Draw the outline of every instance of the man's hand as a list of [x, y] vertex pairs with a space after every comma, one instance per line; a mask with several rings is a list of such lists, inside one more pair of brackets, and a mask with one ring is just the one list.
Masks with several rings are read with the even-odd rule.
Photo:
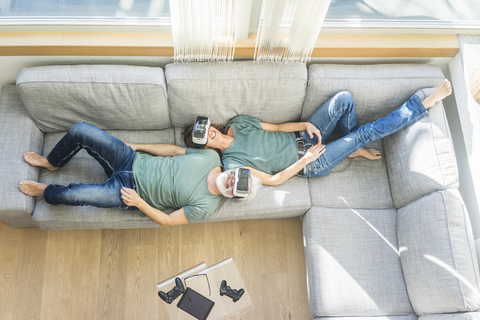
[[125, 144], [130, 147], [135, 151], [137, 151], [137, 146], [136, 144], [124, 141]]
[[123, 187], [121, 190], [122, 198], [123, 202], [128, 206], [134, 206], [138, 208], [139, 206], [143, 201], [140, 197], [135, 190], [129, 188]]
[[302, 159], [305, 158], [308, 164], [314, 161], [320, 157], [325, 151], [325, 145], [319, 143], [319, 144], [311, 146], [307, 151]]
[[305, 128], [308, 133], [310, 138], [312, 139], [314, 138], [313, 136], [314, 134], [317, 136], [318, 140], [318, 144], [321, 144], [322, 138], [322, 136], [319, 129], [311, 123], [309, 122], [305, 122]]

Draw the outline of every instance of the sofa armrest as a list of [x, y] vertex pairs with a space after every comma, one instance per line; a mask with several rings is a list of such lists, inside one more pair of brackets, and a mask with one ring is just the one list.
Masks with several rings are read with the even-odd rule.
[[32, 151], [41, 154], [43, 146], [43, 134], [30, 118], [22, 104], [16, 89], [14, 85], [7, 85], [2, 88], [0, 99], [0, 137], [0, 153], [2, 156], [2, 165], [0, 169], [0, 191], [0, 220], [12, 226], [19, 227], [23, 227], [36, 226], [32, 216], [35, 201], [34, 197], [30, 197], [23, 194], [18, 190], [18, 185], [21, 180], [31, 180], [38, 181], [38, 178], [40, 170], [29, 165], [23, 160], [23, 154], [28, 151]]
[[[384, 149], [393, 201], [396, 208], [400, 208], [424, 196], [437, 191], [452, 188], [458, 188], [458, 170], [450, 132], [442, 102], [439, 102], [429, 110], [429, 114], [418, 122], [384, 139]], [[416, 92], [422, 100], [435, 89], [423, 89]]]

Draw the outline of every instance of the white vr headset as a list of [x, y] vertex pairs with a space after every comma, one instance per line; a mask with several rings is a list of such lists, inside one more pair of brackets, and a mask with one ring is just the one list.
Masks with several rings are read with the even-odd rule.
[[210, 121], [208, 117], [202, 116], [197, 116], [195, 121], [194, 124], [192, 135], [192, 139], [195, 147], [202, 147], [206, 145], [208, 140], [208, 131], [210, 127]]
[[243, 198], [248, 196], [250, 188], [251, 180], [251, 173], [249, 169], [241, 168], [237, 168], [235, 171], [235, 177], [233, 191], [233, 195], [236, 197], [241, 197]]

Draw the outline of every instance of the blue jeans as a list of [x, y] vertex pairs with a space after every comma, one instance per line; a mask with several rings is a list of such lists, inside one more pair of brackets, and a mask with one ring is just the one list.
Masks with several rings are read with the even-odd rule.
[[[409, 126], [423, 118], [428, 112], [423, 105], [419, 97], [415, 95], [406, 102], [400, 107], [385, 117], [357, 128], [355, 108], [353, 98], [349, 92], [344, 91], [335, 95], [317, 109], [314, 113], [307, 121], [315, 125], [320, 131], [322, 135], [322, 143], [325, 144], [333, 131], [334, 127], [338, 124], [341, 135], [341, 138], [325, 145], [325, 152], [317, 159], [306, 166], [304, 170], [304, 177], [318, 177], [323, 176], [330, 172], [333, 168], [355, 151], [378, 139], [385, 137]], [[317, 143], [318, 138], [311, 139], [305, 130], [301, 134], [305, 142], [306, 149]]]
[[98, 184], [71, 184], [67, 186], [54, 185], [50, 185], [45, 189], [44, 196], [46, 202], [54, 205], [61, 204], [75, 206], [83, 206], [88, 205], [105, 208], [138, 209], [135, 207], [129, 207], [122, 202], [120, 190], [124, 187], [135, 189], [135, 184], [132, 169], [135, 151], [128, 146], [123, 142], [102, 130], [88, 123], [76, 123], [68, 132], [56, 145], [47, 157], [50, 164], [57, 167], [61, 167], [67, 163], [72, 157], [82, 149], [84, 149], [94, 158], [98, 161], [103, 168], [108, 178], [104, 183]]

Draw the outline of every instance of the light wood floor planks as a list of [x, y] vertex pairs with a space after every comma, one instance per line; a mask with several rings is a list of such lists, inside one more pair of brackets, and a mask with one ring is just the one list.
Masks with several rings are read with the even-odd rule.
[[238, 320], [279, 319], [310, 319], [308, 306], [301, 220], [297, 219], [279, 219], [275, 220], [239, 221], [190, 225], [167, 228], [112, 230], [57, 230], [45, 231], [34, 228], [14, 228], [0, 221], [0, 320], [29, 319], [109, 319], [161, 320], [169, 318], [163, 303], [157, 295], [156, 283], [202, 262], [211, 265], [232, 255], [254, 303], [254, 310], [234, 318]]

